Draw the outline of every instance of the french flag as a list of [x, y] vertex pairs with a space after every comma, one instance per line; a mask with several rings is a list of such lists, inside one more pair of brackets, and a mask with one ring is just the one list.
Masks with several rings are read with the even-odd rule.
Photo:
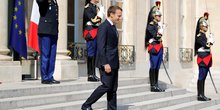
[[40, 51], [38, 41], [38, 26], [40, 17], [39, 8], [37, 3], [36, 0], [33, 0], [32, 14], [31, 17], [29, 29], [28, 36], [28, 46], [33, 49], [39, 53], [40, 53]]

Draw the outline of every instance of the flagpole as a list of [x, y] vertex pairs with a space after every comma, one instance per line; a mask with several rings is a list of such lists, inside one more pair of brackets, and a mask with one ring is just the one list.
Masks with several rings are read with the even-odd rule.
[[38, 80], [38, 69], [39, 65], [38, 56], [38, 52], [34, 52], [33, 54], [34, 60], [34, 77], [35, 75], [34, 79], [37, 80]]

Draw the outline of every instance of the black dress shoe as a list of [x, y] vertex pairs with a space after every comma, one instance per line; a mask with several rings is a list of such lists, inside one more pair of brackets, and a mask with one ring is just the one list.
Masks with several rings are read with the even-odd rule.
[[84, 110], [94, 110], [90, 107], [92, 106], [86, 106], [88, 107], [82, 106], [81, 109]]
[[41, 83], [44, 84], [52, 84], [52, 82], [47, 80], [42, 80]]
[[51, 83], [54, 84], [60, 84], [60, 81], [54, 80], [52, 80]]
[[151, 90], [150, 88], [151, 92], [157, 92], [157, 90], [156, 86], [151, 86]]
[[166, 91], [156, 86], [151, 86], [151, 92], [164, 92]]
[[93, 76], [89, 76], [88, 79], [88, 81], [95, 82], [101, 81]]
[[210, 101], [211, 99], [212, 98], [207, 98], [207, 97], [203, 95], [199, 95], [197, 98], [198, 101]]
[[161, 87], [156, 86], [157, 90], [160, 92], [164, 92], [166, 91], [160, 88]]
[[208, 101], [209, 101], [211, 100], [212, 99], [205, 96], [203, 97]]

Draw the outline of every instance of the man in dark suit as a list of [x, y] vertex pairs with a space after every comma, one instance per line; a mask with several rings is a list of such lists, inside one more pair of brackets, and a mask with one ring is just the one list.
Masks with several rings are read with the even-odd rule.
[[117, 97], [118, 77], [119, 62], [118, 49], [118, 33], [116, 28], [115, 25], [116, 24], [121, 20], [122, 16], [122, 10], [120, 7], [116, 6], [110, 6], [107, 13], [108, 14], [108, 18], [100, 25], [98, 29], [97, 40], [97, 48], [96, 63], [96, 67], [98, 67], [101, 75], [101, 79], [102, 85], [101, 85], [97, 88], [95, 90], [82, 106], [82, 110], [92, 110], [92, 109], [91, 105], [94, 103], [106, 93], [107, 93], [107, 99], [108, 103], [107, 108], [109, 110], [117, 110]]
[[41, 65], [40, 63], [41, 70], [41, 74], [42, 84], [59, 84], [60, 82], [55, 80], [53, 77], [55, 67], [56, 53], [57, 49], [58, 31], [58, 5], [56, 0], [37, 0], [38, 6], [39, 6], [40, 16], [39, 24], [38, 29], [39, 42], [40, 50], [40, 59]]

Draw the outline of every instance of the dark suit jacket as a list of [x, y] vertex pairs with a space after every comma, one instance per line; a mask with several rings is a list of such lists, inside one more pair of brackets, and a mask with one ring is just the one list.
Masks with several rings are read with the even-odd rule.
[[54, 36], [58, 35], [58, 13], [59, 15], [58, 10], [58, 4], [54, 2], [52, 1], [54, 0], [37, 0], [37, 1], [39, 8], [40, 15], [40, 19], [38, 27], [38, 34], [43, 34], [52, 35], [56, 35]]
[[117, 30], [112, 26], [108, 20], [106, 20], [99, 26], [97, 36], [97, 46], [96, 63], [96, 67], [101, 68], [104, 66], [102, 65], [108, 64], [110, 65], [112, 69], [119, 69], [119, 63], [118, 46], [118, 41]]

